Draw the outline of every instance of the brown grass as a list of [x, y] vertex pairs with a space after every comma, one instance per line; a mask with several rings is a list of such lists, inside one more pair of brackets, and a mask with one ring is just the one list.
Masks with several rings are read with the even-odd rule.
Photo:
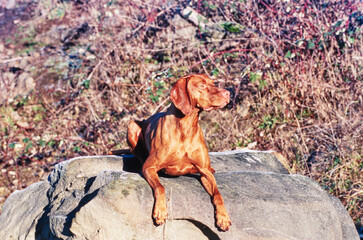
[[[1, 104], [1, 142], [0, 149], [2, 170], [0, 192], [3, 201], [13, 190], [23, 188], [45, 176], [54, 163], [79, 155], [91, 155], [106, 154], [111, 150], [125, 148], [126, 123], [131, 119], [141, 119], [168, 106], [168, 94], [171, 84], [182, 75], [192, 72], [203, 72], [215, 79], [218, 85], [228, 88], [234, 93], [233, 101], [228, 109], [212, 113], [202, 113], [201, 121], [210, 151], [220, 151], [246, 147], [260, 150], [273, 149], [281, 153], [287, 160], [290, 172], [306, 175], [316, 180], [330, 193], [340, 198], [354, 220], [359, 221], [363, 214], [362, 151], [363, 137], [362, 84], [362, 15], [358, 2], [337, 2], [301, 1], [288, 2], [260, 1], [256, 3], [233, 1], [222, 3], [218, 1], [197, 1], [190, 7], [209, 22], [186, 22], [177, 11], [187, 8], [186, 4], [165, 5], [160, 1], [100, 1], [81, 4], [48, 0], [53, 5], [38, 5], [34, 11], [43, 13], [34, 16], [25, 29], [36, 23], [34, 39], [23, 40], [30, 35], [25, 30], [10, 42], [19, 49], [27, 49], [26, 41], [36, 41], [35, 47], [29, 53], [31, 60], [25, 68], [39, 84], [37, 90], [26, 98], [19, 97]], [[43, 38], [55, 26], [65, 26], [70, 29], [79, 29], [85, 21], [90, 28], [47, 44]], [[20, 65], [19, 60], [1, 65], [2, 71], [6, 72], [10, 67]], [[50, 91], [44, 88], [50, 82], [61, 82], [60, 87]], [[26, 57], [23, 51], [14, 51], [12, 57]], [[2, 82], [10, 81], [3, 74]]]

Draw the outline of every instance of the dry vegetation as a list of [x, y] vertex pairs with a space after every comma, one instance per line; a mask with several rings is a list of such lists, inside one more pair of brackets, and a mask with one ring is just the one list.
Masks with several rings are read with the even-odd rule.
[[[273, 149], [281, 153], [290, 172], [306, 175], [318, 181], [326, 190], [340, 199], [356, 223], [363, 216], [362, 104], [363, 47], [362, 30], [363, 18], [360, 1], [190, 1], [179, 2], [173, 1], [110, 0], [94, 1], [81, 0], [69, 1], [42, 0], [35, 2], [17, 3], [23, 10], [24, 16], [12, 10], [19, 20], [15, 24], [7, 23], [12, 31], [10, 35], [2, 33], [2, 59], [0, 81], [2, 103], [0, 107], [0, 165], [2, 169], [0, 180], [0, 203], [15, 189], [21, 189], [45, 177], [54, 164], [75, 156], [106, 154], [111, 150], [125, 148], [126, 125], [130, 119], [140, 119], [165, 109], [169, 103], [168, 94], [171, 84], [182, 75], [192, 72], [203, 72], [215, 79], [220, 86], [230, 89], [233, 94], [232, 102], [222, 111], [202, 114], [201, 121], [210, 151], [220, 151], [246, 147], [260, 150]], [[12, 93], [21, 87], [34, 84], [36, 90], [16, 97]]]

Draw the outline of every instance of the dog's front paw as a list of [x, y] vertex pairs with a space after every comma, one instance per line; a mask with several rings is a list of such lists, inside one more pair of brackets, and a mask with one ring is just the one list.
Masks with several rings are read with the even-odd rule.
[[228, 215], [228, 213], [223, 213], [225, 214], [217, 214], [216, 218], [217, 222], [218, 223], [216, 223], [219, 228], [221, 231], [225, 231], [229, 230], [229, 228], [231, 225], [231, 221]]
[[156, 224], [159, 225], [160, 225], [166, 222], [167, 214], [166, 206], [161, 206], [155, 205], [155, 207], [153, 213], [153, 218]]

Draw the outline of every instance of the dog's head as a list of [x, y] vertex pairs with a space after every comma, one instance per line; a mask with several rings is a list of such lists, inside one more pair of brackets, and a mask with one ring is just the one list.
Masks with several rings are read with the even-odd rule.
[[222, 108], [227, 105], [230, 100], [230, 92], [224, 89], [216, 87], [213, 81], [209, 77], [204, 74], [191, 74], [181, 78], [176, 82], [172, 88], [170, 95], [171, 100], [174, 104], [184, 115], [188, 115], [192, 110], [192, 109], [197, 108], [201, 110], [210, 111], [214, 109]]

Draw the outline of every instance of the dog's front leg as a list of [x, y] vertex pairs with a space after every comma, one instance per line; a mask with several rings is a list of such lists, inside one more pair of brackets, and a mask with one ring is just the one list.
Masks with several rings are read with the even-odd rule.
[[211, 195], [213, 204], [215, 206], [216, 214], [216, 224], [222, 231], [226, 231], [228, 230], [230, 225], [231, 225], [231, 221], [224, 205], [223, 199], [217, 187], [216, 181], [214, 177], [214, 176], [210, 170], [206, 168], [207, 169], [198, 169], [201, 175], [201, 181], [206, 191]]
[[154, 220], [157, 225], [160, 225], [166, 222], [167, 214], [167, 210], [165, 196], [165, 190], [163, 186], [161, 185], [157, 172], [159, 171], [158, 170], [155, 166], [148, 164], [153, 161], [151, 161], [150, 156], [145, 163], [143, 167], [143, 175], [153, 190], [155, 202], [154, 201], [153, 218]]

